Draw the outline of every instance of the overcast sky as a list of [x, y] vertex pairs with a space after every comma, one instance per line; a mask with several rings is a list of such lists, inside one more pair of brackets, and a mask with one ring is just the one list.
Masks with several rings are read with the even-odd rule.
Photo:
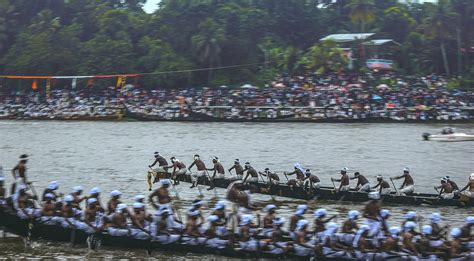
[[155, 10], [157, 9], [157, 4], [161, 1], [159, 0], [147, 0], [147, 2], [144, 7], [144, 9], [147, 13], [151, 13]]

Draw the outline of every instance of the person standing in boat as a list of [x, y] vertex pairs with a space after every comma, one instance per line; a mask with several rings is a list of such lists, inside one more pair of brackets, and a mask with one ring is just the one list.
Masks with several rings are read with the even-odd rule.
[[474, 173], [471, 173], [467, 184], [465, 187], [460, 190], [460, 194], [468, 198], [473, 199], [474, 197]]
[[396, 180], [404, 178], [403, 184], [402, 184], [399, 189], [399, 193], [404, 196], [411, 194], [414, 192], [414, 181], [410, 173], [410, 171], [408, 167], [405, 167], [403, 170], [403, 174], [400, 176], [399, 176], [392, 178]]
[[[170, 214], [167, 221], [169, 228], [173, 228], [178, 230], [182, 229], [182, 223], [178, 222], [175, 216], [174, 210], [171, 205], [171, 198], [168, 189], [172, 182], [168, 179], [164, 179], [159, 182], [161, 182], [161, 186], [148, 196], [148, 200], [157, 211], [155, 216], [159, 216], [162, 211], [167, 210]], [[156, 202], [155, 198], [159, 199]]]
[[302, 187], [304, 183], [305, 178], [306, 178], [305, 174], [305, 170], [302, 167], [300, 163], [296, 163], [294, 166], [294, 170], [292, 172], [286, 173], [284, 174], [289, 176], [294, 175], [296, 175], [296, 179], [294, 180], [290, 180], [288, 183], [288, 185], [295, 185], [299, 187]]
[[244, 183], [248, 180], [249, 183], [258, 183], [258, 172], [253, 168], [249, 162], [246, 162], [244, 172], [247, 172], [243, 181], [244, 181]]
[[171, 175], [175, 185], [178, 184], [179, 184], [178, 176], [181, 176], [186, 174], [187, 173], [187, 169], [185, 164], [180, 160], [175, 158], [176, 157], [171, 157], [170, 160], [172, 164], [172, 173]]
[[378, 183], [373, 187], [370, 189], [375, 189], [379, 188], [378, 192], [379, 192], [381, 196], [387, 195], [390, 194], [391, 190], [389, 183], [383, 179], [384, 178], [380, 175], [377, 176], [377, 181]]
[[441, 198], [446, 199], [450, 199], [454, 198], [454, 194], [453, 189], [450, 183], [448, 183], [443, 177], [441, 180], [441, 185], [439, 186], [435, 186], [436, 191], [437, 190], [440, 189], [438, 197]]
[[[213, 163], [213, 168], [209, 169], [206, 170], [210, 171], [213, 171], [213, 173], [211, 177], [210, 176], [211, 181], [215, 180], [216, 179], [225, 179], [225, 171], [223, 166], [220, 162], [218, 158], [219, 157], [213, 157], [212, 161]], [[215, 187], [214, 182], [212, 182], [210, 187], [206, 190], [211, 190]]]
[[366, 205], [363, 212], [363, 216], [365, 219], [365, 223], [368, 227], [369, 229], [368, 236], [376, 239], [380, 237], [383, 233], [381, 230], [382, 226], [381, 225], [381, 221], [379, 216], [381, 211], [381, 207], [379, 199], [380, 199], [380, 194], [377, 192], [369, 192], [368, 196], [370, 200]]
[[12, 184], [11, 188], [11, 192], [10, 192], [13, 196], [17, 191], [16, 187], [21, 184], [25, 185], [26, 186], [29, 184], [26, 173], [27, 169], [26, 165], [28, 161], [28, 155], [24, 154], [22, 154], [18, 163], [12, 170], [12, 173], [14, 181]]
[[356, 179], [358, 180], [357, 184], [355, 188], [358, 192], [370, 192], [370, 184], [366, 177], [358, 172], [355, 172], [353, 178], [349, 178], [352, 180], [352, 179]]
[[244, 169], [240, 163], [239, 159], [235, 159], [234, 164], [231, 168], [228, 169], [229, 173], [230, 172], [234, 169], [235, 169], [237, 179], [241, 180], [243, 179]]
[[154, 155], [155, 160], [152, 164], [148, 166], [151, 170], [156, 164], [158, 164], [158, 168], [154, 169], [154, 173], [152, 173], [154, 176], [154, 180], [151, 182], [152, 175], [149, 171], [148, 178], [149, 189], [151, 192], [152, 183], [154, 184], [154, 183], [158, 182], [159, 178], [159, 174], [167, 174], [168, 164], [167, 160], [158, 152], [155, 152]]
[[342, 178], [338, 179], [331, 178], [331, 180], [336, 182], [340, 182], [340, 185], [338, 189], [336, 189], [336, 191], [341, 192], [346, 192], [350, 190], [349, 181], [349, 177], [347, 173], [348, 169], [349, 168], [345, 167], [341, 170], [340, 175], [341, 173], [341, 177]]
[[194, 154], [194, 159], [193, 163], [189, 166], [188, 170], [191, 172], [191, 168], [194, 166], [196, 166], [197, 170], [196, 172], [193, 172], [191, 176], [192, 180], [192, 186], [189, 188], [193, 188], [198, 186], [198, 182], [199, 178], [205, 177], [206, 173], [207, 173], [207, 169], [204, 162], [200, 159], [200, 156], [196, 154], [195, 156]]

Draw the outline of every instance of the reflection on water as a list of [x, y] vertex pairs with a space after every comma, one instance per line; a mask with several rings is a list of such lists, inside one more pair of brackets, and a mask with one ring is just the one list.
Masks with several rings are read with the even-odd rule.
[[[423, 132], [436, 133], [443, 125], [396, 124], [260, 124], [190, 123], [91, 122], [32, 122], [0, 121], [0, 163], [4, 168], [8, 183], [12, 181], [9, 171], [16, 163], [19, 154], [28, 153], [32, 155], [29, 164], [29, 176], [38, 190], [52, 180], [60, 180], [60, 191], [69, 192], [73, 186], [80, 184], [88, 189], [99, 184], [104, 192], [103, 201], [107, 200], [107, 192], [116, 189], [122, 190], [124, 201], [129, 202], [133, 196], [140, 193], [147, 193], [146, 176], [147, 167], [152, 161], [153, 151], [159, 151], [168, 157], [175, 156], [188, 164], [196, 152], [210, 166], [212, 156], [218, 156], [226, 168], [230, 166], [235, 158], [250, 162], [259, 170], [267, 167], [277, 171], [291, 170], [294, 163], [299, 162], [321, 178], [323, 185], [331, 186], [330, 177], [337, 176], [340, 168], [347, 166], [353, 171], [359, 171], [367, 176], [372, 183], [376, 174], [399, 175], [403, 167], [409, 166], [413, 173], [418, 192], [432, 192], [440, 177], [449, 175], [461, 186], [465, 185], [469, 173], [473, 172], [474, 144], [469, 142], [451, 143], [424, 142], [420, 139]], [[86, 248], [72, 249], [69, 245], [38, 241], [33, 250], [24, 248], [22, 241], [17, 238], [0, 239], [0, 256], [21, 257], [43, 257], [59, 256], [72, 258], [76, 257], [145, 258], [146, 252], [138, 250], [103, 249], [99, 252], [88, 253]], [[446, 222], [453, 226], [461, 223], [464, 216], [472, 213], [472, 209], [461, 209], [453, 207], [434, 208], [421, 206], [416, 208], [419, 214], [427, 219], [430, 212], [442, 212]], [[362, 210], [363, 204], [340, 203], [312, 201], [307, 218], [312, 220], [312, 211], [317, 207], [326, 207], [331, 214], [339, 214], [338, 221], [342, 221], [349, 209]], [[277, 197], [275, 201], [269, 196], [255, 195], [258, 205], [263, 206], [271, 202], [279, 206], [279, 213], [288, 218], [298, 204], [307, 202]], [[197, 194], [198, 190], [190, 190], [188, 184], [184, 183], [177, 188], [180, 198], [175, 203], [183, 214]], [[156, 258], [178, 257], [185, 259], [191, 258], [222, 259], [221, 257], [196, 255], [184, 253], [156, 252], [152, 256]], [[220, 198], [224, 197], [225, 190], [217, 188], [216, 192], [202, 190], [210, 208]], [[399, 224], [403, 215], [411, 207], [389, 206], [393, 214], [392, 225]], [[456, 125], [457, 130], [474, 133], [474, 124]]]

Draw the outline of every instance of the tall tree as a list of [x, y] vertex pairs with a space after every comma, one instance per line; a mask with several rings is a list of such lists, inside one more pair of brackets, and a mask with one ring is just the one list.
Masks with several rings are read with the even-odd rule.
[[451, 39], [456, 27], [455, 26], [455, 22], [457, 14], [451, 11], [451, 7], [448, 0], [439, 0], [436, 5], [432, 5], [429, 16], [425, 18], [424, 23], [425, 30], [428, 36], [434, 40], [439, 42], [445, 72], [447, 76], [450, 76], [450, 71], [446, 49], [446, 41]]
[[366, 26], [376, 20], [375, 6], [373, 0], [352, 0], [347, 6], [350, 10], [350, 17], [352, 22], [360, 25], [360, 32], [362, 33], [366, 32]]

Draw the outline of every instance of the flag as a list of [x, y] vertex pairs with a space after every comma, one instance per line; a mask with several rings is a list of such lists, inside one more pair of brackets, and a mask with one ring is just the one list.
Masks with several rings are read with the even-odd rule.
[[73, 78], [71, 86], [73, 90], [74, 89], [77, 87], [77, 78]]
[[51, 79], [47, 79], [46, 84], [46, 94], [49, 99], [50, 94], [51, 84]]
[[38, 89], [37, 82], [37, 81], [35, 78], [32, 83], [32, 90], [35, 91]]

